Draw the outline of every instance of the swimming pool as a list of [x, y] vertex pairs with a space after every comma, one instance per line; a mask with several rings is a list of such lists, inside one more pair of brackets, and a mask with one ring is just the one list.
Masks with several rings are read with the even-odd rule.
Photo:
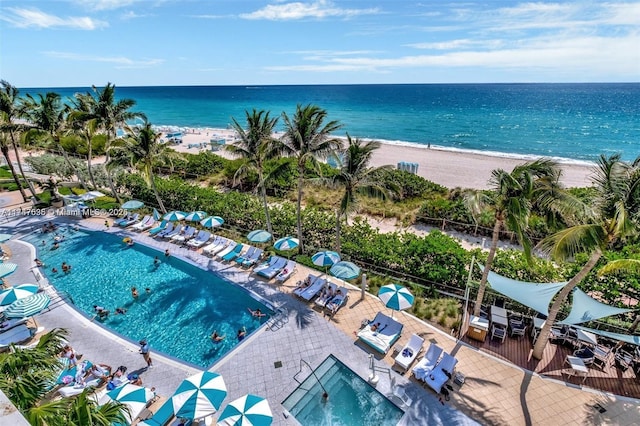
[[[267, 306], [257, 300], [246, 290], [216, 275], [174, 257], [165, 258], [162, 253], [141, 244], [128, 247], [122, 241], [122, 237], [108, 233], [62, 228], [57, 232], [65, 237], [58, 250], [51, 250], [55, 234], [34, 234], [24, 239], [38, 248], [38, 257], [48, 266], [41, 268], [53, 286], [70, 295], [76, 307], [92, 318], [95, 314], [93, 306], [98, 305], [110, 311], [110, 316], [100, 322], [106, 327], [136, 342], [144, 337], [148, 340], [152, 349], [202, 367], [208, 367], [237, 345], [237, 331], [245, 326], [247, 335], [259, 328], [268, 317], [254, 318], [247, 309], [259, 309], [268, 315], [272, 313]], [[227, 338], [214, 344], [209, 337], [214, 330]], [[73, 267], [68, 275], [62, 272], [62, 261]], [[116, 307], [126, 308], [126, 315], [115, 315]], [[130, 290], [135, 285], [140, 297], [134, 298]], [[154, 256], [160, 259], [159, 266], [154, 265]], [[53, 266], [60, 272], [52, 273]]]
[[[330, 355], [282, 403], [283, 407], [303, 425], [362, 426], [377, 426], [396, 425], [403, 415], [403, 411], [335, 357]], [[322, 386], [330, 396], [324, 402], [322, 397], [323, 391]]]

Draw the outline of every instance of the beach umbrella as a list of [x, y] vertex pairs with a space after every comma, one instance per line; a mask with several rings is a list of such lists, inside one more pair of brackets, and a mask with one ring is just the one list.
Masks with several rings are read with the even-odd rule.
[[164, 219], [170, 221], [179, 221], [184, 219], [187, 215], [185, 212], [179, 211], [173, 211], [164, 215]]
[[213, 228], [221, 225], [225, 222], [224, 221], [221, 217], [217, 216], [209, 216], [202, 220], [201, 220], [200, 224], [208, 228]]
[[11, 263], [0, 263], [0, 278], [2, 278], [11, 274], [17, 269], [17, 264]]
[[216, 373], [208, 371], [203, 371], [184, 380], [179, 386], [172, 397], [173, 407], [176, 418], [199, 419], [208, 416], [216, 412], [219, 408], [227, 394], [227, 389], [222, 377]]
[[12, 236], [11, 234], [7, 234], [3, 233], [1, 234], [0, 235], [0, 243], [3, 243], [7, 241], [12, 238]]
[[378, 296], [385, 306], [393, 310], [403, 310], [411, 307], [414, 301], [414, 297], [406, 287], [394, 283], [381, 287], [378, 293]]
[[144, 206], [144, 203], [140, 201], [136, 200], [129, 200], [121, 205], [122, 208], [126, 210], [134, 210], [140, 208]]
[[218, 426], [268, 426], [272, 424], [273, 416], [267, 400], [263, 398], [252, 394], [248, 394], [231, 402], [227, 405], [218, 419]]
[[299, 241], [297, 238], [289, 237], [285, 237], [278, 239], [273, 245], [275, 249], [282, 251], [292, 250], [298, 247], [299, 245]]
[[7, 318], [23, 318], [32, 316], [38, 313], [47, 307], [50, 302], [50, 297], [44, 293], [37, 293], [18, 300], [9, 305], [4, 312]]
[[158, 220], [162, 217], [158, 210], [155, 208], [154, 208], [152, 213], [153, 219], [157, 221]]
[[185, 220], [190, 221], [202, 221], [207, 215], [207, 213], [203, 211], [194, 211], [190, 213], [185, 217]]
[[339, 262], [340, 262], [340, 257], [338, 253], [333, 251], [320, 251], [312, 256], [312, 264], [323, 267], [330, 267]]
[[361, 271], [359, 267], [352, 262], [344, 261], [340, 261], [335, 264], [330, 268], [330, 272], [333, 276], [343, 280], [350, 280], [356, 278], [360, 275]]
[[14, 302], [37, 293], [39, 286], [35, 284], [22, 284], [5, 290], [0, 293], [0, 306], [9, 305]]
[[117, 401], [128, 406], [129, 408], [129, 413], [125, 415], [131, 420], [136, 418], [147, 405], [148, 403], [154, 396], [153, 392], [145, 387], [139, 386], [128, 383], [112, 390], [107, 393], [107, 400]]
[[254, 230], [247, 235], [247, 239], [251, 242], [260, 243], [265, 243], [271, 240], [272, 236], [270, 233], [264, 230]]

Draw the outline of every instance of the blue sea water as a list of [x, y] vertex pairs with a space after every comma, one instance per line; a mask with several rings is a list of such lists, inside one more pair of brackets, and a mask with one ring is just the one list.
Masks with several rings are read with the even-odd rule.
[[[328, 119], [343, 123], [342, 135], [347, 132], [353, 137], [370, 138], [389, 143], [410, 143], [451, 149], [520, 156], [547, 156], [576, 160], [593, 161], [601, 154], [621, 153], [625, 160], [633, 160], [640, 151], [640, 83], [609, 83], [603, 84], [478, 84], [255, 86], [116, 87], [117, 98], [133, 98], [137, 103], [134, 110], [146, 113], [152, 124], [163, 126], [202, 127], [227, 127], [233, 118], [244, 124], [245, 111], [254, 109], [271, 111], [272, 116], [280, 116], [283, 111], [291, 116], [298, 105], [315, 104], [328, 111]], [[87, 92], [90, 88], [45, 88], [41, 89], [23, 89], [20, 93], [43, 93], [53, 90], [66, 98], [77, 92]]]

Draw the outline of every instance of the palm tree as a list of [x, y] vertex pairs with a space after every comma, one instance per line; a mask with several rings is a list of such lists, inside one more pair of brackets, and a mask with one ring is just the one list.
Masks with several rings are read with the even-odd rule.
[[[607, 249], [615, 249], [616, 245], [629, 238], [637, 236], [640, 223], [640, 156], [632, 163], [625, 163], [618, 154], [608, 157], [600, 156], [594, 175], [594, 183], [597, 196], [590, 206], [576, 206], [590, 213], [583, 216], [582, 223], [567, 228], [544, 239], [538, 246], [545, 252], [549, 253], [554, 260], [559, 261], [573, 260], [576, 254], [581, 252], [589, 254], [589, 258], [576, 275], [572, 277], [555, 298], [544, 326], [534, 347], [533, 356], [540, 360], [549, 337], [550, 330], [562, 305], [575, 287], [591, 272]], [[618, 267], [625, 264], [619, 262]]]
[[111, 149], [119, 151], [124, 157], [128, 159], [133, 166], [140, 166], [147, 184], [152, 190], [160, 208], [163, 213], [167, 212], [160, 196], [157, 190], [153, 169], [154, 161], [159, 161], [170, 160], [172, 157], [180, 155], [169, 148], [169, 142], [160, 142], [161, 134], [156, 132], [150, 123], [145, 120], [144, 124], [140, 127], [134, 127], [126, 126], [126, 136], [115, 144]]
[[560, 173], [555, 162], [545, 159], [542, 159], [518, 165], [509, 173], [501, 169], [496, 169], [492, 171], [489, 191], [470, 191], [465, 194], [465, 203], [474, 216], [488, 208], [493, 212], [494, 222], [491, 244], [479, 286], [473, 314], [479, 316], [488, 277], [497, 249], [500, 231], [505, 228], [514, 233], [524, 250], [525, 256], [529, 262], [532, 262], [531, 248], [532, 244], [526, 233], [531, 210], [534, 202], [550, 206], [552, 202], [545, 199], [551, 191], [555, 191]]
[[273, 234], [272, 227], [266, 193], [264, 170], [265, 161], [275, 157], [276, 153], [275, 149], [277, 141], [272, 136], [274, 128], [279, 118], [270, 118], [269, 113], [262, 110], [259, 112], [253, 109], [252, 114], [245, 110], [247, 125], [246, 130], [232, 117], [232, 125], [238, 136], [238, 140], [231, 145], [227, 145], [225, 149], [234, 155], [242, 158], [246, 161], [238, 168], [233, 179], [239, 178], [245, 175], [250, 171], [255, 171], [258, 176], [258, 183], [257, 187], [262, 200], [264, 209], [267, 229], [269, 233]]
[[348, 220], [348, 214], [357, 210], [358, 202], [358, 195], [364, 195], [384, 199], [388, 197], [388, 191], [381, 180], [375, 179], [378, 171], [392, 169], [392, 166], [368, 167], [374, 152], [380, 147], [380, 143], [376, 141], [369, 141], [365, 142], [359, 139], [353, 139], [347, 133], [347, 148], [340, 153], [342, 163], [338, 174], [332, 178], [333, 185], [345, 188], [336, 213], [336, 251], [341, 252], [341, 226], [342, 220]]
[[[80, 119], [87, 120], [96, 119], [98, 127], [107, 134], [107, 140], [105, 145], [106, 159], [107, 165], [110, 160], [110, 145], [116, 140], [117, 134], [117, 129], [124, 126], [127, 122], [139, 118], [145, 120], [146, 116], [142, 113], [129, 111], [137, 103], [132, 99], [121, 99], [116, 102], [115, 95], [115, 85], [109, 82], [104, 88], [99, 89], [95, 86], [92, 86], [93, 93], [79, 94], [76, 95], [76, 107], [78, 107]], [[110, 168], [106, 166], [107, 178], [110, 188], [119, 204], [121, 200], [115, 189]]]
[[285, 130], [279, 149], [283, 155], [295, 158], [297, 164], [298, 180], [297, 208], [296, 212], [297, 222], [297, 232], [300, 252], [304, 252], [302, 233], [301, 206], [307, 162], [310, 162], [312, 166], [317, 167], [319, 159], [324, 159], [329, 155], [342, 148], [342, 140], [330, 136], [343, 126], [336, 121], [331, 121], [325, 124], [327, 112], [319, 107], [311, 104], [305, 106], [297, 105], [296, 112], [291, 119], [286, 113], [282, 114]]
[[[19, 118], [22, 112], [19, 107], [20, 101], [18, 89], [13, 86], [5, 80], [0, 80], [0, 122], [2, 134], [2, 138], [0, 141], [0, 148], [6, 160], [16, 184], [25, 202], [29, 200], [23, 188], [22, 183], [14, 169], [13, 163], [9, 157], [9, 140], [13, 148], [20, 173], [25, 182], [26, 181], [33, 198], [37, 198], [36, 192], [31, 181], [26, 178], [23, 168], [18, 149], [18, 144], [15, 137], [16, 132], [20, 131], [25, 126], [14, 122], [16, 118]], [[7, 133], [10, 140], [4, 138]]]
[[38, 100], [28, 94], [24, 102], [25, 114], [29, 122], [32, 127], [29, 133], [36, 136], [45, 135], [62, 154], [70, 168], [78, 178], [83, 188], [87, 191], [87, 187], [81, 174], [77, 172], [76, 168], [70, 160], [66, 151], [61, 144], [61, 138], [70, 131], [70, 122], [66, 119], [70, 111], [69, 107], [63, 104], [59, 94], [53, 92], [49, 92], [44, 95], [38, 94]]

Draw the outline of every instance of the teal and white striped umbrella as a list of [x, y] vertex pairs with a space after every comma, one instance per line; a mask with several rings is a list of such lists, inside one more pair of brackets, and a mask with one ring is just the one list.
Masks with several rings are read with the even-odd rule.
[[217, 411], [228, 393], [222, 377], [216, 373], [208, 371], [203, 371], [184, 380], [179, 386], [172, 397], [174, 413], [177, 418], [198, 419], [211, 415]]
[[0, 305], [2, 306], [11, 304], [16, 301], [32, 295], [38, 292], [39, 286], [35, 284], [22, 284], [5, 290], [0, 293]]
[[190, 213], [185, 217], [185, 220], [190, 221], [201, 221], [207, 217], [207, 213], [203, 211], [194, 211]]
[[165, 213], [164, 219], [170, 221], [179, 221], [184, 219], [188, 215], [184, 212], [178, 211], [173, 211], [166, 214]]
[[209, 216], [204, 219], [200, 222], [202, 226], [209, 228], [213, 228], [219, 226], [220, 226], [224, 223], [224, 219], [218, 216]]
[[144, 203], [140, 201], [136, 200], [131, 200], [122, 204], [121, 207], [126, 210], [134, 210], [140, 208], [144, 206]]
[[267, 400], [261, 397], [252, 394], [248, 394], [231, 402], [224, 409], [218, 420], [217, 426], [268, 426], [272, 424], [273, 416]]
[[262, 230], [254, 230], [247, 235], [247, 239], [251, 242], [261, 243], [265, 243], [271, 240], [272, 236], [268, 231]]
[[11, 234], [1, 233], [0, 236], [0, 243], [3, 243], [7, 241], [12, 238], [12, 236]]
[[344, 261], [340, 261], [333, 265], [330, 269], [331, 275], [340, 279], [346, 280], [350, 280], [356, 278], [360, 275], [361, 271], [359, 267], [352, 262]]
[[147, 405], [154, 395], [151, 390], [140, 386], [127, 383], [110, 391], [106, 394], [110, 400], [117, 401], [128, 406], [130, 412], [125, 414], [129, 419], [130, 421], [138, 416]]
[[385, 306], [393, 310], [403, 310], [411, 307], [414, 302], [414, 297], [406, 287], [394, 283], [381, 287], [378, 293], [378, 296]]
[[331, 251], [320, 251], [312, 256], [312, 264], [323, 267], [330, 267], [339, 262], [340, 260], [340, 256], [337, 252]]
[[155, 208], [153, 210], [152, 216], [154, 220], [158, 221], [162, 217], [159, 211]]
[[50, 297], [44, 293], [37, 293], [18, 300], [9, 305], [4, 312], [7, 318], [23, 318], [32, 316], [38, 313], [47, 307], [50, 302]]
[[285, 237], [278, 239], [274, 244], [274, 248], [281, 251], [293, 250], [299, 246], [299, 241], [297, 238], [289, 237]]
[[11, 263], [0, 263], [0, 278], [7, 276], [13, 273], [17, 268], [17, 264]]

